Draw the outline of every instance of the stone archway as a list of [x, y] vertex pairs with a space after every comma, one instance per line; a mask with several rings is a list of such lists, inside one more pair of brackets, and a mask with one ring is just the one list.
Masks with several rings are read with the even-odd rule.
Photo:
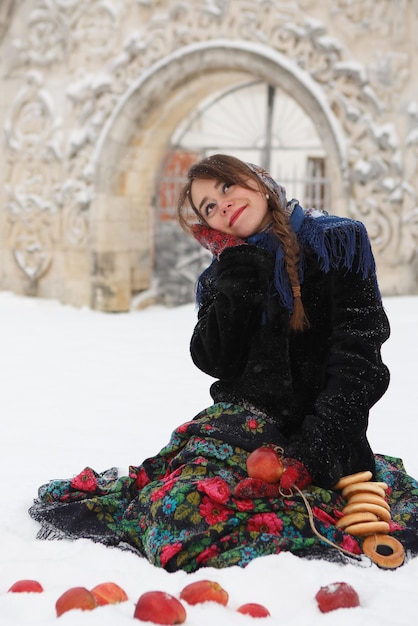
[[418, 195], [415, 182], [418, 165], [418, 107], [413, 86], [418, 70], [414, 48], [417, 13], [409, 2], [400, 13], [397, 1], [388, 0], [384, 20], [379, 3], [357, 1], [355, 12], [345, 2], [302, 0], [277, 4], [258, 0], [200, 0], [195, 3], [101, 0], [80, 3], [73, 0], [31, 0], [26, 7], [4, 0], [0, 12], [0, 38], [4, 74], [3, 117], [5, 136], [4, 167], [1, 173], [5, 194], [0, 223], [1, 288], [55, 299], [77, 306], [91, 305], [101, 310], [128, 310], [131, 294], [147, 285], [152, 261], [153, 225], [153, 181], [164, 143], [178, 120], [212, 89], [239, 83], [244, 76], [276, 83], [293, 97], [314, 121], [329, 158], [328, 169], [333, 180], [332, 210], [363, 221], [368, 230], [375, 254], [383, 295], [417, 293]]
[[163, 58], [152, 66], [133, 83], [109, 119], [99, 139], [93, 159], [96, 171], [95, 196], [91, 209], [90, 220], [92, 271], [91, 308], [108, 311], [129, 310], [132, 291], [148, 288], [151, 279], [153, 258], [153, 226], [155, 179], [168, 139], [179, 122], [203, 98], [216, 89], [246, 81], [250, 77], [257, 77], [276, 85], [291, 95], [313, 120], [328, 156], [328, 168], [332, 179], [331, 202], [336, 212], [344, 215], [349, 213], [348, 165], [342, 132], [318, 85], [283, 55], [269, 47], [243, 42], [228, 42], [220, 39], [187, 46]]

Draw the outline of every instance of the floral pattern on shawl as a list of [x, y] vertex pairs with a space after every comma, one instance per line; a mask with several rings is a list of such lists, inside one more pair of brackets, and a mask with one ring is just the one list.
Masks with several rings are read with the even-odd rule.
[[[234, 496], [234, 489], [238, 481], [246, 477], [246, 460], [249, 452], [264, 443], [281, 443], [276, 427], [266, 419], [234, 404], [218, 403], [199, 413], [196, 418], [182, 425], [174, 431], [168, 444], [156, 455], [147, 459], [140, 466], [131, 466], [127, 476], [118, 477], [114, 468], [100, 474], [87, 467], [72, 479], [52, 481], [39, 489], [39, 496], [30, 510], [32, 517], [42, 523], [38, 538], [88, 538], [105, 544], [135, 551], [157, 566], [173, 571], [181, 569], [191, 572], [205, 566], [221, 568], [236, 565], [244, 567], [253, 559], [265, 555], [289, 551], [302, 557], [346, 562], [351, 560], [336, 548], [322, 541], [312, 532], [306, 507], [301, 497], [241, 499]], [[406, 473], [400, 460], [376, 455], [378, 478], [389, 485], [389, 501], [392, 513], [391, 534], [401, 541], [409, 554], [418, 554], [418, 483]], [[362, 539], [346, 534], [335, 525], [345, 504], [340, 492], [310, 486], [304, 492], [312, 510], [315, 526], [321, 535], [356, 556], [361, 554]]]

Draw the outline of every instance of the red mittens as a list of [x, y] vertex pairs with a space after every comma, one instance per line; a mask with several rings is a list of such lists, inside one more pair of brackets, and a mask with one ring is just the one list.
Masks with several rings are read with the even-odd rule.
[[288, 495], [294, 487], [302, 490], [312, 482], [312, 478], [308, 471], [301, 461], [293, 458], [285, 458], [283, 461], [284, 470], [278, 482], [268, 482], [259, 478], [245, 478], [239, 481], [235, 488], [234, 493], [235, 497], [246, 499], [251, 499], [269, 497], [278, 497]]
[[239, 481], [234, 490], [234, 495], [239, 498], [247, 499], [251, 499], [267, 497], [280, 497], [280, 487], [279, 483], [269, 483], [260, 479], [252, 478], [246, 478]]
[[312, 483], [312, 478], [308, 471], [301, 461], [293, 458], [283, 458], [284, 471], [280, 479], [280, 486], [282, 490], [289, 490], [294, 486], [302, 490], [307, 486]]
[[202, 224], [194, 224], [191, 229], [193, 235], [198, 242], [212, 253], [215, 257], [219, 258], [220, 255], [226, 248], [241, 245], [245, 245], [245, 241], [236, 237], [221, 232]]

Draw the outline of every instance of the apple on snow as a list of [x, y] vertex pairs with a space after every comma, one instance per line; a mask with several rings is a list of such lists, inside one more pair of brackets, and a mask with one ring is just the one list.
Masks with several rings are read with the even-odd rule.
[[58, 617], [66, 612], [74, 609], [85, 610], [91, 610], [97, 607], [96, 599], [90, 591], [84, 587], [73, 587], [64, 592], [58, 599], [55, 606], [57, 615]]
[[126, 593], [120, 586], [115, 583], [111, 582], [106, 582], [96, 585], [93, 589], [89, 590], [94, 597], [98, 606], [101, 606], [109, 604], [114, 604], [127, 601], [128, 597]]
[[263, 617], [267, 617], [271, 615], [267, 608], [260, 604], [256, 603], [247, 603], [240, 606], [237, 610], [239, 613], [253, 617], [259, 618]]
[[144, 621], [152, 622], [158, 624], [164, 624], [168, 625], [181, 624], [185, 622], [187, 616], [185, 608], [179, 600], [173, 596], [163, 591], [149, 591], [141, 595], [136, 605], [134, 613], [134, 618]]
[[320, 588], [315, 597], [320, 611], [324, 613], [332, 611], [341, 608], [351, 608], [360, 606], [359, 597], [355, 589], [347, 583], [343, 582], [336, 582]]
[[200, 580], [191, 583], [185, 586], [180, 593], [180, 598], [191, 605], [210, 601], [218, 603], [226, 607], [229, 599], [229, 595], [225, 589], [218, 583], [210, 580]]
[[15, 582], [7, 591], [16, 593], [19, 592], [33, 592], [40, 593], [44, 591], [43, 587], [38, 581], [34, 580], [27, 579], [23, 579]]

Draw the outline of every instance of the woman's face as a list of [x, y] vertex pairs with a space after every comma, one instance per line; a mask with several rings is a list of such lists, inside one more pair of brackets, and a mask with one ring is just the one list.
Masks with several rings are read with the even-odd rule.
[[255, 187], [255, 182], [253, 189], [248, 189], [239, 185], [217, 180], [195, 179], [191, 185], [190, 196], [194, 206], [207, 224], [216, 230], [244, 239], [263, 230], [271, 221], [272, 217], [267, 204], [266, 196]]

